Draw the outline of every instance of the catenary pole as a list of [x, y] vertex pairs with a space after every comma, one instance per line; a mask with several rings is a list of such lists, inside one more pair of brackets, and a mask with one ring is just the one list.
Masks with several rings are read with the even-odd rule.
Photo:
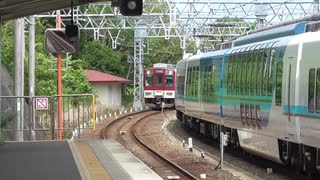
[[34, 140], [35, 138], [35, 133], [33, 129], [33, 125], [35, 122], [35, 112], [34, 107], [33, 98], [35, 95], [35, 17], [33, 16], [29, 16], [29, 22], [30, 20], [29, 29], [29, 99], [30, 97], [29, 106], [29, 116], [30, 122], [31, 122], [29, 127], [30, 131], [31, 138]]
[[[24, 70], [23, 71], [24, 63], [23, 64], [24, 59], [24, 18], [20, 18], [20, 19], [15, 20], [15, 26], [14, 39], [15, 43], [14, 52], [14, 62], [15, 76], [15, 96], [19, 97], [23, 95], [23, 79], [22, 81]], [[17, 112], [16, 121], [17, 119], [16, 128], [17, 126], [16, 139], [18, 141], [23, 141], [23, 117], [22, 112], [23, 114], [22, 107], [23, 103], [21, 98], [17, 98], [17, 103], [16, 101], [17, 109], [16, 107]]]

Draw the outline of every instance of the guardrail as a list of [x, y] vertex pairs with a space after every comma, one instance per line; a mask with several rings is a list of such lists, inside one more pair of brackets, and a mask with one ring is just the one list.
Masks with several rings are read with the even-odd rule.
[[[39, 140], [57, 139], [57, 131], [62, 129], [63, 139], [68, 139], [72, 137], [74, 129], [85, 128], [91, 128], [95, 129], [96, 118], [95, 105], [95, 96], [91, 94], [76, 94], [74, 95], [50, 96], [38, 96], [30, 98], [29, 96], [0, 96], [0, 138], [7, 141]], [[58, 129], [58, 100], [60, 96], [62, 99], [62, 121], [63, 123], [62, 128]]]

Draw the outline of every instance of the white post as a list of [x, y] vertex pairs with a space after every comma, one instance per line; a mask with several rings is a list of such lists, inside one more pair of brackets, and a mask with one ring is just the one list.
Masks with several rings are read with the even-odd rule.
[[190, 136], [188, 139], [188, 147], [190, 152], [193, 152], [193, 148], [192, 150], [193, 146], [192, 143], [192, 139]]
[[220, 159], [221, 161], [220, 166], [222, 170], [223, 168], [223, 161], [224, 147], [224, 133], [222, 132], [220, 132], [220, 145], [221, 155]]

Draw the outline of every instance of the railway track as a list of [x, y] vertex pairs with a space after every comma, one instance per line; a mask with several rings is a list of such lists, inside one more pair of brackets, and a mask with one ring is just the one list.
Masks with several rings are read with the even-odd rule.
[[101, 130], [100, 135], [100, 139], [114, 139], [119, 142], [132, 152], [143, 161], [158, 174], [165, 179], [199, 179], [178, 165], [163, 156], [153, 149], [141, 139], [138, 137], [137, 132], [138, 126], [142, 126], [144, 121], [146, 121], [152, 117], [161, 117], [161, 112], [157, 111], [144, 111], [124, 116], [114, 120]]

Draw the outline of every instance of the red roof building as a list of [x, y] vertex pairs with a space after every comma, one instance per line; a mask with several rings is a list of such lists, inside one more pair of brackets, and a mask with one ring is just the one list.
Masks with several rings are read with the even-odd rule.
[[88, 81], [88, 82], [93, 83], [130, 83], [130, 80], [115, 76], [106, 73], [98, 72], [100, 71], [90, 70], [84, 70], [85, 74], [87, 75]]
[[123, 104], [121, 103], [122, 87], [121, 83], [122, 84], [126, 83], [130, 83], [131, 81], [127, 79], [119, 77], [93, 70], [84, 70], [84, 72], [88, 78], [88, 82], [92, 84], [97, 92], [97, 101], [98, 101], [103, 105], [110, 107], [119, 107]]

